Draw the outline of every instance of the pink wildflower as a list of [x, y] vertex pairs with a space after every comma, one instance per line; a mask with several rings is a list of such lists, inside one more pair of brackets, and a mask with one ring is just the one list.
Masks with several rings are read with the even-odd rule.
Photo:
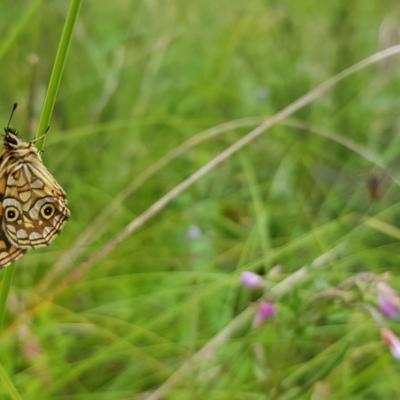
[[254, 288], [263, 286], [264, 282], [261, 276], [252, 272], [247, 271], [243, 271], [241, 275], [241, 280], [242, 284], [248, 287], [252, 287]]
[[383, 314], [388, 317], [391, 318], [398, 317], [399, 313], [394, 303], [387, 299], [379, 297], [378, 299], [379, 307], [382, 313]]
[[385, 341], [389, 348], [392, 354], [396, 359], [400, 360], [400, 339], [390, 330], [386, 328], [381, 328], [381, 336]]
[[262, 302], [256, 315], [253, 321], [253, 328], [257, 328], [261, 326], [262, 324], [275, 315], [275, 306], [273, 303], [269, 302]]
[[390, 286], [383, 282], [379, 282], [377, 286], [378, 298], [378, 302], [380, 310], [386, 317], [393, 318], [399, 316], [399, 304], [400, 300], [398, 295], [396, 291]]

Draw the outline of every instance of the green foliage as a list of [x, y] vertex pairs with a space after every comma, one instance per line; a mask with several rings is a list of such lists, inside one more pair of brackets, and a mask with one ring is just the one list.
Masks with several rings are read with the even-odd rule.
[[[397, 174], [400, 82], [396, 57], [387, 58], [348, 77], [284, 122], [276, 125], [191, 185], [108, 251], [107, 244], [159, 199], [263, 121], [336, 74], [385, 47], [396, 44], [400, 29], [400, 6], [395, 2], [304, 1], [298, 2], [267, 0], [180, 1], [84, 0], [79, 15], [46, 140], [44, 163], [67, 193], [72, 217], [50, 248], [31, 251], [16, 263], [3, 332], [0, 336], [0, 399], [95, 399], [311, 399], [320, 398], [373, 399], [398, 398], [398, 367], [380, 338], [376, 324], [363, 308], [350, 307], [342, 301], [315, 300], [316, 296], [359, 272], [392, 273], [391, 286], [398, 287], [399, 189]], [[34, 138], [69, 5], [66, 1], [39, 2], [0, 0], [2, 118], [5, 125], [14, 100], [20, 104], [12, 124], [26, 140]], [[254, 330], [251, 326], [260, 292], [241, 287], [239, 276], [246, 269], [267, 276], [278, 312], [276, 319]], [[278, 284], [305, 266], [310, 266], [306, 275], [285, 290]], [[366, 185], [372, 173], [378, 177], [379, 196], [369, 196]], [[276, 275], [267, 275], [277, 263], [282, 267]]]

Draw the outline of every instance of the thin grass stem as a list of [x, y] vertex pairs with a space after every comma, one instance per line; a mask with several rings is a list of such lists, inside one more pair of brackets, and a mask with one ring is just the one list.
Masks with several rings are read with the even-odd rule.
[[[235, 332], [249, 322], [250, 318], [254, 316], [255, 308], [250, 306], [237, 316], [213, 338], [188, 360], [155, 391], [145, 398], [145, 400], [157, 400], [163, 398], [170, 389], [186, 376], [203, 360], [207, 357], [207, 354], [213, 354], [216, 350], [220, 346], [233, 336]], [[273, 287], [271, 291], [276, 297], [280, 297], [287, 293], [303, 281], [311, 269], [318, 269], [335, 259], [343, 252], [344, 248], [343, 243], [341, 243], [318, 257], [308, 266], [304, 266]]]
[[0, 46], [0, 59], [2, 59], [6, 53], [15, 43], [16, 39], [26, 26], [35, 13], [39, 8], [43, 0], [38, 0], [27, 3], [27, 4], [23, 14], [21, 15], [19, 19], [16, 23], [12, 25], [12, 28], [6, 37], [4, 37]]
[[77, 268], [65, 279], [63, 283], [56, 287], [52, 295], [80, 278], [84, 272], [100, 259], [109, 253], [121, 242], [153, 216], [167, 205], [171, 201], [189, 187], [216, 167], [270, 128], [306, 106], [344, 79], [388, 57], [396, 55], [400, 53], [400, 45], [396, 45], [371, 56], [350, 67], [329, 79], [294, 102], [264, 122], [226, 149], [157, 201], [139, 216], [130, 223], [119, 233], [97, 252]]
[[71, 0], [70, 7], [67, 15], [66, 20], [57, 51], [55, 61], [51, 75], [38, 127], [36, 138], [43, 137], [36, 142], [36, 146], [39, 150], [43, 150], [45, 139], [43, 135], [47, 130], [49, 126], [56, 99], [66, 62], [72, 38], [73, 32], [79, 13], [82, 2], [82, 0]]
[[0, 298], [0, 333], [3, 329], [5, 317], [7, 300], [11, 285], [15, 269], [15, 264], [12, 264], [5, 270], [3, 283], [2, 284]]
[[[72, 0], [70, 6], [59, 45], [48, 88], [36, 137], [39, 138], [47, 130], [57, 95], [68, 52], [72, 37], [73, 31], [82, 1], [83, 0]], [[8, 267], [5, 272], [0, 297], [0, 332], [2, 331], [5, 317], [7, 301], [15, 268], [15, 264]], [[37, 140], [36, 145], [39, 150], [43, 150], [45, 137], [40, 138], [42, 139]]]
[[123, 202], [151, 177], [164, 168], [175, 159], [184, 154], [190, 149], [209, 139], [226, 132], [230, 132], [240, 128], [258, 125], [265, 120], [260, 117], [255, 117], [231, 121], [212, 127], [193, 136], [170, 151], [139, 175], [123, 190], [116, 196], [113, 200], [84, 231], [79, 236], [77, 239], [47, 274], [42, 279], [37, 286], [36, 293], [41, 293], [66, 269], [73, 264], [74, 261], [82, 255], [89, 243], [102, 234], [105, 230], [107, 226], [106, 221], [118, 208]]
[[1, 387], [7, 391], [7, 393], [12, 400], [22, 400], [22, 398], [13, 384], [11, 380], [3, 366], [0, 363], [0, 377]]

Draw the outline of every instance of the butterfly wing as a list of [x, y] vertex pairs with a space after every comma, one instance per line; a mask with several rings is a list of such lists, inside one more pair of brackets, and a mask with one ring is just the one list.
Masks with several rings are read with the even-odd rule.
[[[19, 248], [13, 245], [8, 239], [3, 229], [0, 229], [0, 269], [1, 269], [9, 265], [16, 260], [22, 256], [27, 252], [27, 249]], [[4, 192], [6, 181], [4, 177], [0, 181], [0, 198]], [[4, 211], [2, 203], [0, 201], [0, 226], [4, 226], [2, 222], [4, 216], [3, 211]]]
[[57, 236], [69, 216], [65, 194], [63, 190], [39, 160], [35, 161], [20, 162], [5, 174], [5, 181], [3, 204], [2, 230], [10, 243], [18, 249], [27, 249], [46, 246]]
[[3, 232], [0, 231], [0, 269], [4, 268], [22, 256], [27, 252], [27, 249], [19, 248], [10, 243]]

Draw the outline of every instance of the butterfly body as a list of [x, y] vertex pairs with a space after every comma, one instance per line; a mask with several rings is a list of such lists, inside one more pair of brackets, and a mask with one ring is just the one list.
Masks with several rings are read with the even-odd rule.
[[67, 205], [65, 193], [43, 164], [39, 151], [33, 144], [22, 141], [15, 130], [7, 127], [3, 139], [3, 150], [0, 157], [0, 268], [5, 267], [20, 257], [32, 248], [47, 246], [58, 234], [70, 215]]

